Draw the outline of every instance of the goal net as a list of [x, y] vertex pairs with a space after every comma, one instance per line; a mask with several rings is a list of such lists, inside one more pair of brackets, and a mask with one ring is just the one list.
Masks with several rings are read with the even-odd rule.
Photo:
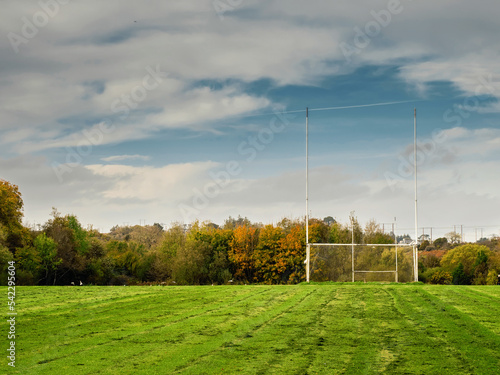
[[398, 282], [413, 282], [413, 246], [400, 244], [310, 244], [310, 280], [317, 282], [329, 281], [344, 282], [359, 281]]

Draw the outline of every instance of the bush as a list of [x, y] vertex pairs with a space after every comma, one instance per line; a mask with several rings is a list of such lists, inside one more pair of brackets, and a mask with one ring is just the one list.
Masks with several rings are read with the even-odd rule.
[[421, 256], [422, 262], [425, 268], [435, 268], [440, 266], [440, 258], [439, 258], [434, 254], [425, 254]]
[[487, 286], [488, 285], [497, 285], [498, 283], [498, 273], [497, 271], [493, 269], [494, 270], [489, 270], [486, 281]]
[[432, 284], [436, 284], [447, 285], [451, 284], [453, 279], [452, 275], [448, 272], [443, 270], [440, 268], [435, 268], [432, 273], [429, 277], [429, 282]]

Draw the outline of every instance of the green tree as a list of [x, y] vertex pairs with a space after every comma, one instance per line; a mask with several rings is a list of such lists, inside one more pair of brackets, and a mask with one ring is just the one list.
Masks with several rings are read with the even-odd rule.
[[56, 283], [56, 273], [58, 266], [62, 263], [62, 259], [57, 257], [57, 245], [54, 240], [49, 238], [44, 232], [35, 238], [34, 243], [34, 247], [36, 251], [39, 262], [39, 273], [41, 277], [40, 281], [47, 285], [54, 284]]
[[111, 281], [115, 264], [111, 258], [106, 253], [103, 240], [91, 236], [88, 241], [88, 248], [85, 255], [86, 261], [85, 259], [86, 267], [84, 273], [84, 279], [86, 283], [105, 285]]
[[436, 249], [444, 249], [448, 248], [448, 239], [445, 237], [440, 237], [442, 238], [437, 238], [433, 243]]
[[7, 279], [9, 262], [14, 260], [14, 258], [13, 254], [9, 251], [7, 247], [5, 247], [0, 244], [0, 285], [7, 285]]
[[111, 263], [115, 265], [114, 271], [116, 280], [111, 282], [118, 285], [138, 282], [143, 281], [147, 278], [148, 270], [147, 268], [150, 264], [150, 259], [148, 259], [148, 253], [144, 246], [134, 241], [120, 241], [112, 240], [106, 244], [106, 256], [111, 259]]
[[[337, 222], [330, 226], [329, 233], [329, 243], [340, 243], [347, 244], [352, 242], [352, 237], [350, 227], [347, 225], [343, 225]], [[355, 231], [355, 238], [362, 238], [362, 233]]]
[[330, 226], [336, 223], [336, 221], [332, 216], [328, 216], [323, 219], [323, 221], [329, 226]]
[[52, 238], [57, 245], [57, 257], [62, 260], [56, 272], [58, 280], [55, 282], [61, 284], [68, 284], [73, 281], [85, 281], [85, 276], [87, 265], [89, 258], [87, 254], [90, 248], [90, 236], [88, 232], [82, 228], [77, 218], [73, 215], [67, 215], [63, 217], [54, 207], [51, 216], [53, 217], [48, 222], [44, 224], [44, 231], [48, 237]]
[[88, 251], [90, 246], [89, 241], [89, 236], [87, 232], [83, 229], [81, 225], [77, 219], [74, 215], [69, 215], [66, 217], [67, 221], [67, 225], [73, 232], [73, 236], [75, 248], [79, 255], [86, 255]]
[[478, 285], [487, 285], [488, 271], [489, 271], [488, 266], [488, 257], [484, 251], [479, 251], [475, 262], [473, 265], [474, 272], [473, 275], [473, 284]]
[[185, 246], [186, 240], [186, 233], [183, 225], [179, 223], [175, 223], [172, 227], [163, 233], [158, 243], [151, 253], [152, 260], [151, 263], [151, 267], [149, 270], [149, 278], [155, 281], [164, 281], [172, 279], [172, 275], [174, 260], [179, 250]]
[[208, 240], [211, 246], [211, 251], [208, 268], [208, 275], [211, 283], [221, 284], [225, 284], [232, 278], [231, 265], [228, 256], [230, 245], [233, 238], [233, 231], [229, 229], [216, 228], [210, 225], [205, 228], [207, 242]]
[[185, 246], [186, 242], [186, 232], [183, 224], [179, 223], [174, 223], [170, 228], [162, 233], [157, 245], [153, 250], [150, 255], [152, 257], [151, 266], [148, 272], [150, 280], [159, 281], [165, 281], [173, 279], [173, 272], [174, 262], [177, 255]]
[[208, 274], [207, 261], [210, 255], [211, 249], [210, 244], [204, 241], [197, 240], [194, 236], [188, 236], [185, 246], [179, 248], [173, 262], [172, 277], [179, 285], [200, 285], [208, 282]]
[[36, 250], [33, 246], [25, 246], [25, 247], [16, 249], [15, 258], [16, 263], [17, 267], [16, 273], [17, 285], [37, 285], [39, 278], [39, 270], [40, 260]]
[[452, 281], [454, 285], [470, 285], [470, 279], [471, 279], [470, 275], [466, 273], [464, 267], [462, 263], [459, 263], [459, 264], [455, 269], [452, 274]]
[[430, 242], [427, 240], [423, 240], [418, 246], [418, 250], [421, 251], [425, 251], [430, 246]]

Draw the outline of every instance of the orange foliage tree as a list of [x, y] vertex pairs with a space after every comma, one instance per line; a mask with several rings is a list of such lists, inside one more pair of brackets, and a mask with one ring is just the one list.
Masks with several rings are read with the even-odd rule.
[[249, 282], [253, 281], [255, 268], [254, 259], [254, 252], [257, 246], [259, 238], [259, 232], [257, 228], [245, 225], [241, 225], [234, 229], [233, 238], [231, 239], [228, 253], [228, 257], [234, 266], [234, 278], [240, 281]]
[[290, 284], [306, 281], [304, 261], [306, 256], [305, 243], [305, 229], [299, 225], [295, 225], [290, 231], [280, 242], [280, 247], [281, 249], [279, 263], [287, 265], [284, 271], [284, 281]]
[[281, 246], [281, 241], [285, 236], [282, 228], [271, 225], [267, 225], [262, 229], [260, 231], [259, 242], [257, 248], [254, 253], [254, 263], [256, 268], [255, 277], [255, 281], [270, 284], [274, 284], [279, 283], [286, 268], [286, 261], [284, 261]]

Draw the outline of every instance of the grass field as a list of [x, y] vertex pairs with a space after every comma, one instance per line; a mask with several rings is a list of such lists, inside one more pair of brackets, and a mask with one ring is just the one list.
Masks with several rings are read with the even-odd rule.
[[[8, 368], [6, 356], [1, 356], [0, 373], [25, 374], [318, 374], [500, 374], [500, 286], [445, 286], [381, 284], [333, 284], [311, 285], [302, 284], [294, 286], [211, 286], [185, 287], [17, 287], [16, 368]], [[8, 350], [7, 327], [5, 318], [0, 327], [3, 346]], [[4, 286], [1, 295], [8, 295]]]

